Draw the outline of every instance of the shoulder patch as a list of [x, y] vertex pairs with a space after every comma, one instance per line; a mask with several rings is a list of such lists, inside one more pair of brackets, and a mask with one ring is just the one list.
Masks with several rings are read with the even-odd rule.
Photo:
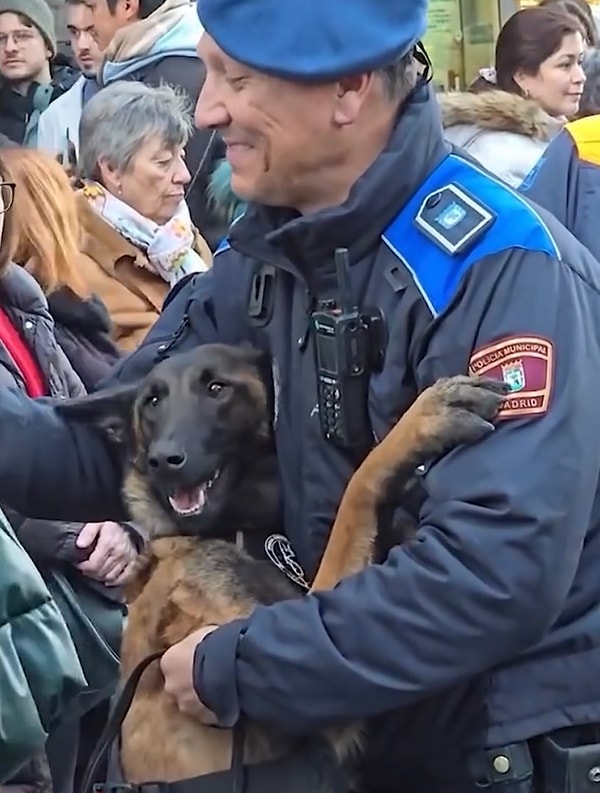
[[498, 419], [507, 419], [529, 417], [545, 414], [548, 410], [552, 393], [554, 373], [554, 348], [552, 342], [542, 336], [513, 336], [504, 338], [491, 344], [475, 350], [469, 362], [469, 374], [473, 376], [483, 376], [504, 381], [508, 387], [509, 392], [498, 415]]
[[[545, 223], [529, 202], [502, 182], [473, 163], [455, 154], [449, 154], [408, 202], [382, 235], [382, 240], [405, 266], [434, 317], [444, 312], [455, 296], [461, 282], [472, 266], [484, 258], [512, 248], [546, 253], [555, 258], [560, 258], [558, 247]], [[432, 212], [439, 207], [437, 216], [426, 217], [429, 234], [422, 223], [426, 212]], [[431, 228], [443, 233], [444, 241], [437, 239]]]

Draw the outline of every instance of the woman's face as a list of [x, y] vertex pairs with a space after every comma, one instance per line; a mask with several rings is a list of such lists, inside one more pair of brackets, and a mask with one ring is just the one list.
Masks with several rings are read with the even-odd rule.
[[535, 75], [516, 74], [514, 78], [524, 94], [534, 100], [550, 115], [554, 117], [566, 116], [571, 117], [577, 113], [586, 76], [581, 65], [585, 48], [583, 37], [577, 32], [565, 36], [559, 49], [542, 63]]
[[143, 143], [126, 171], [122, 172], [111, 169], [100, 161], [99, 165], [103, 182], [107, 190], [134, 209], [143, 216], [162, 226], [172, 218], [185, 195], [185, 188], [190, 180], [190, 175], [184, 161], [184, 149], [182, 145], [175, 150], [167, 148], [160, 140], [153, 139]]

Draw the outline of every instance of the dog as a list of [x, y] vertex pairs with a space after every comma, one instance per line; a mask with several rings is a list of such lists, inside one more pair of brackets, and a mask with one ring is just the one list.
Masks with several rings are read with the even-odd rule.
[[[63, 401], [56, 409], [73, 419], [95, 424], [122, 453], [124, 464], [124, 497], [134, 521], [145, 527], [151, 539], [125, 594], [130, 609], [120, 654], [124, 679], [147, 656], [167, 649], [200, 627], [249, 616], [258, 604], [269, 604], [306, 594], [269, 562], [252, 558], [237, 539], [281, 531], [282, 516], [272, 424], [271, 369], [263, 354], [249, 346], [204, 345], [161, 362], [139, 384], [118, 386], [75, 400]], [[330, 589], [346, 576], [364, 568], [373, 558], [381, 504], [395, 502], [420, 463], [439, 457], [461, 443], [474, 443], [490, 432], [506, 391], [502, 383], [460, 376], [440, 381], [421, 393], [403, 417], [362, 463], [347, 487], [311, 590]], [[121, 729], [121, 766], [129, 783], [182, 780], [230, 768], [233, 731], [208, 727], [181, 713], [165, 691], [157, 663], [145, 671]], [[297, 740], [265, 725], [246, 724], [244, 761], [253, 764], [284, 755], [297, 747]], [[322, 737], [342, 765], [360, 742], [360, 724], [325, 730]]]

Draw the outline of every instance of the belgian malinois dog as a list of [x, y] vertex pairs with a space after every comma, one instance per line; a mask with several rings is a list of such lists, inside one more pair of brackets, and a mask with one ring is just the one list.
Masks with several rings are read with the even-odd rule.
[[[130, 610], [122, 645], [122, 673], [125, 678], [148, 655], [165, 650], [200, 627], [249, 616], [257, 604], [271, 604], [282, 599], [306, 596], [271, 563], [254, 559], [234, 541], [238, 529], [245, 533], [281, 531], [282, 522], [271, 416], [272, 407], [264, 356], [253, 348], [213, 344], [165, 360], [137, 385], [116, 387], [58, 406], [69, 417], [96, 424], [122, 450], [125, 466], [123, 494], [133, 519], [147, 530], [151, 540], [125, 593]], [[460, 376], [440, 381], [423, 391], [386, 438], [369, 454], [348, 485], [312, 588], [314, 592], [335, 586], [343, 577], [361, 570], [372, 561], [380, 506], [387, 499], [395, 500], [420, 463], [437, 458], [459, 444], [476, 442], [490, 431], [505, 392], [503, 383]], [[145, 671], [123, 726], [121, 736], [121, 764], [127, 782], [176, 781], [230, 768], [233, 731], [208, 727], [181, 713], [165, 691], [157, 663]], [[294, 750], [295, 740], [263, 725], [247, 724], [244, 762], [257, 763]], [[360, 726], [328, 730], [323, 738], [342, 763], [356, 743]]]

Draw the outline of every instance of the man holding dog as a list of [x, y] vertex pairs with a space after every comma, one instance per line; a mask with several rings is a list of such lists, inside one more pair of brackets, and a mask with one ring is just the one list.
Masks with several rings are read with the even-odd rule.
[[[426, 27], [426, 0], [349, 0], [343, 6], [319, 0], [290, 4], [275, 0], [198, 0], [204, 32], [198, 47], [208, 73], [196, 108], [196, 123], [223, 133], [235, 194], [250, 203], [217, 254], [212, 271], [179, 284], [142, 347], [121, 365], [114, 379], [135, 382], [161, 358], [206, 342], [254, 342], [272, 355], [276, 400], [274, 423], [285, 495], [286, 532], [309, 578], [314, 572], [346, 483], [361, 457], [351, 445], [324, 439], [320, 415], [326, 407], [317, 388], [313, 311], [341, 308], [334, 251], [347, 248], [352, 302], [386, 320], [381, 355], [369, 373], [369, 430], [375, 439], [383, 436], [423, 388], [441, 377], [468, 372], [505, 379], [510, 391], [494, 434], [475, 445], [461, 448], [423, 470], [418, 537], [389, 551], [386, 560], [324, 593], [259, 609], [251, 618], [200, 632], [168, 651], [161, 662], [166, 685], [181, 707], [210, 722], [232, 727], [243, 714], [300, 735], [334, 722], [369, 719], [369, 737], [361, 769], [367, 793], [471, 793], [483, 786], [512, 793], [566, 790], [566, 777], [574, 774], [576, 790], [596, 778], [600, 716], [600, 532], [598, 395], [600, 391], [600, 282], [595, 261], [552, 217], [541, 213], [446, 145], [420, 39]], [[124, 518], [119, 497], [120, 473], [111, 450], [91, 428], [63, 421], [51, 406], [4, 391], [0, 396], [0, 500], [47, 517], [92, 520]], [[588, 745], [591, 753], [575, 763], [572, 748]]]

